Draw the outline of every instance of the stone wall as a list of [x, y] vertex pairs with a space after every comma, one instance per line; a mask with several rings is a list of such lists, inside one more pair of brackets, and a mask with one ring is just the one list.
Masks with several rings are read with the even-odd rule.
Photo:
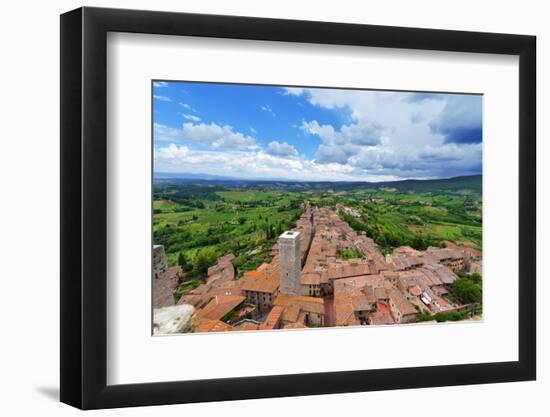
[[174, 305], [173, 290], [174, 292], [174, 283], [170, 277], [167, 262], [163, 245], [153, 245], [153, 272], [152, 276], [153, 284], [153, 308], [159, 308]]

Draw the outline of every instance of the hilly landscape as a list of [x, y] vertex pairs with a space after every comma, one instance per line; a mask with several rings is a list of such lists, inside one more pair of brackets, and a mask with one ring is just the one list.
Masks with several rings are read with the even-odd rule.
[[[186, 265], [188, 276], [197, 278], [197, 286], [209, 266], [213, 265], [218, 257], [228, 253], [236, 254], [234, 264], [239, 274], [255, 269], [263, 262], [269, 261], [271, 248], [283, 231], [292, 228], [302, 213], [306, 201], [318, 207], [328, 206], [336, 210], [352, 228], [374, 239], [384, 253], [389, 253], [398, 246], [407, 245], [422, 251], [429, 246], [445, 246], [444, 241], [451, 241], [461, 246], [482, 250], [482, 179], [481, 175], [432, 180], [410, 180], [374, 183], [360, 182], [311, 182], [268, 180], [248, 180], [221, 177], [209, 178], [198, 175], [155, 174], [153, 197], [153, 221], [154, 243], [164, 245], [169, 263]], [[341, 208], [353, 208], [353, 216]]]

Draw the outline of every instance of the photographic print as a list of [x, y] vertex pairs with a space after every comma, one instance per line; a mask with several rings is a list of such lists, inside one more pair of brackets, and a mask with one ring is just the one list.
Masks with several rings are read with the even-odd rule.
[[214, 83], [210, 82], [153, 80], [151, 85], [153, 166], [152, 219], [152, 311], [154, 335], [245, 331], [273, 331], [348, 326], [404, 325], [482, 320], [482, 95], [472, 94]]

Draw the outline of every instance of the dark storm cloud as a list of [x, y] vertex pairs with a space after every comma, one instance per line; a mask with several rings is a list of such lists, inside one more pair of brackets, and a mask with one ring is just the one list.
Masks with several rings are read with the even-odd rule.
[[469, 144], [478, 143], [482, 143], [482, 97], [478, 95], [457, 95], [453, 96], [447, 95], [445, 106], [439, 116], [429, 123], [431, 131], [442, 135], [444, 143]]
[[454, 143], [461, 144], [474, 143], [478, 143], [482, 142], [482, 130], [481, 126], [460, 126], [462, 127], [446, 128], [439, 128], [438, 132], [443, 134], [445, 136], [444, 143]]

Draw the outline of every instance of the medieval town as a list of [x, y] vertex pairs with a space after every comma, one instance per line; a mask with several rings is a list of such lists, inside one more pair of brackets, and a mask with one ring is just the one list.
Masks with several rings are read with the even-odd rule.
[[[168, 267], [163, 245], [155, 245], [153, 249], [153, 334], [161, 334], [311, 328], [342, 326], [356, 326], [409, 324], [417, 322], [419, 315], [432, 317], [440, 313], [464, 311], [473, 308], [472, 304], [457, 303], [450, 294], [451, 288], [459, 273], [482, 273], [482, 253], [473, 249], [460, 247], [449, 241], [443, 242], [445, 247], [429, 247], [423, 252], [408, 246], [398, 247], [385, 256], [374, 241], [363, 233], [357, 233], [337, 213], [341, 210], [352, 216], [356, 214], [352, 208], [340, 205], [336, 209], [315, 206], [305, 201], [303, 213], [296, 223], [296, 227], [281, 234], [272, 249], [272, 260], [251, 271], [247, 271], [239, 278], [232, 263], [234, 256], [230, 254], [220, 257], [215, 265], [209, 268], [206, 282], [182, 296], [175, 306], [173, 292], [184, 280], [184, 274], [179, 266]], [[348, 250], [357, 251], [362, 257], [345, 259], [338, 255]]]

